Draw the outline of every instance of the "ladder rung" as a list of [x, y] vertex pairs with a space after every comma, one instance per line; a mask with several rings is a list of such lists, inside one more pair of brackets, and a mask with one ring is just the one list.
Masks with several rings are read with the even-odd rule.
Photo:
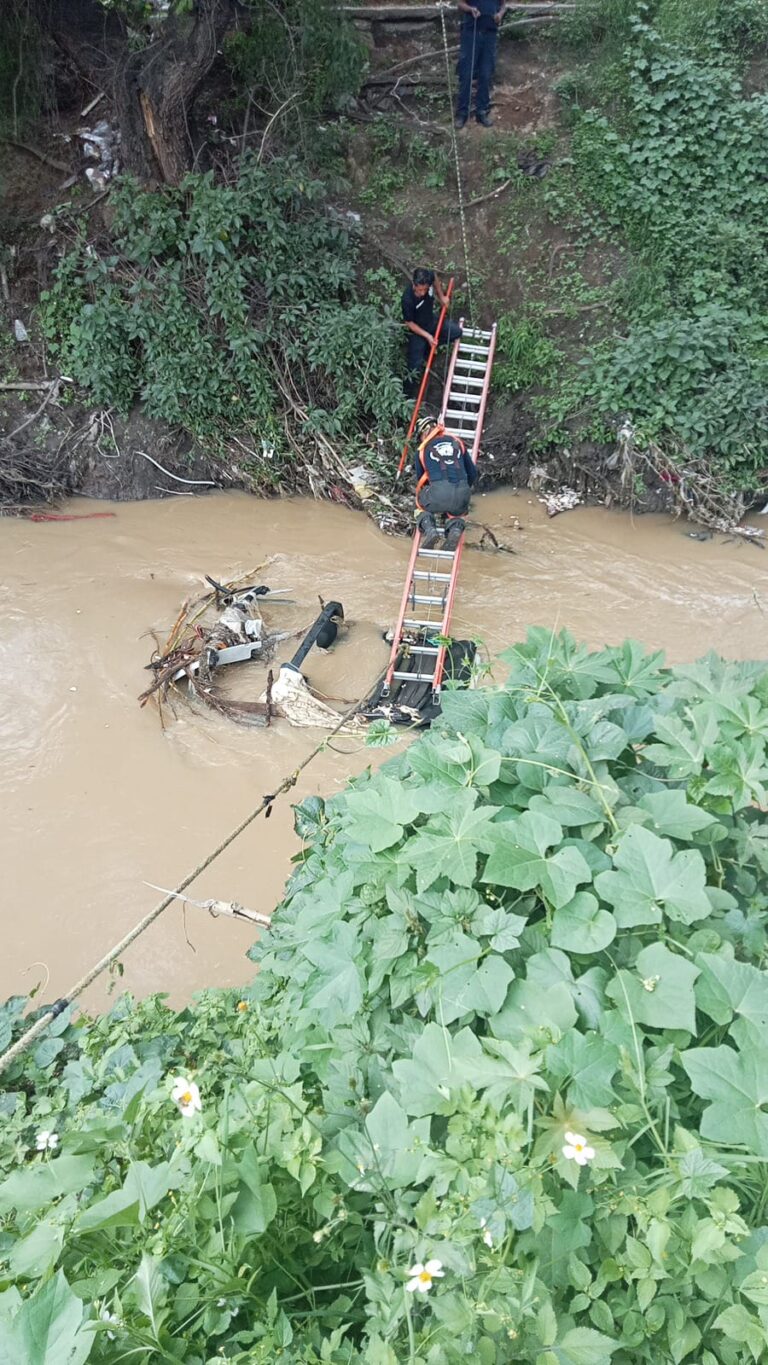
[[471, 371], [485, 373], [489, 369], [487, 365], [458, 354], [456, 361], [456, 365]]
[[458, 375], [454, 372], [452, 388], [456, 383], [468, 386], [479, 387], [483, 387], [485, 382], [483, 378], [475, 378], [471, 376]]
[[440, 630], [442, 626], [442, 621], [427, 620], [416, 618], [404, 618], [403, 623], [403, 627], [416, 628], [428, 628], [433, 631]]
[[[459, 413], [463, 410], [467, 410], [469, 416], [475, 416], [482, 400], [482, 395], [466, 394], [458, 394], [452, 390], [449, 396], [448, 402], [452, 405], [445, 411]], [[457, 404], [461, 406], [453, 406]]]
[[487, 358], [489, 355], [489, 348], [484, 346], [477, 346], [470, 344], [466, 346], [462, 341], [460, 344], [459, 357], [468, 354], [477, 355], [481, 355]]
[[414, 644], [406, 644], [404, 641], [403, 648], [407, 648], [409, 653], [417, 653], [437, 656], [440, 651], [438, 647], [434, 646], [426, 646]]
[[470, 336], [490, 339], [492, 334], [491, 331], [484, 331], [484, 330], [468, 328], [464, 327], [462, 331], [462, 337]]
[[413, 578], [443, 581], [449, 582], [452, 577], [452, 573], [444, 573], [431, 570], [424, 571], [414, 570], [413, 574]]
[[418, 552], [419, 555], [428, 555], [440, 558], [454, 558], [455, 552], [451, 550], [439, 549], [424, 549], [420, 548]]
[[411, 673], [406, 671], [401, 671], [395, 670], [392, 675], [394, 679], [405, 681], [433, 682], [434, 678], [434, 674]]
[[444, 596], [439, 597], [431, 595], [409, 593], [408, 600], [417, 605], [432, 605], [443, 606], [445, 600]]

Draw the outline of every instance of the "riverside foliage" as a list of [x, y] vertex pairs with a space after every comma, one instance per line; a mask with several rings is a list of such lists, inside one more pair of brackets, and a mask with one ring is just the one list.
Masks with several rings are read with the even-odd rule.
[[[632, 643], [590, 654], [570, 637], [536, 630], [504, 656], [511, 672], [503, 688], [447, 693], [439, 727], [329, 801], [310, 797], [295, 812], [304, 847], [272, 928], [251, 951], [260, 971], [244, 997], [212, 990], [177, 1014], [157, 1000], [121, 1000], [108, 1016], [88, 1021], [62, 1016], [32, 1054], [5, 1076], [0, 1094], [0, 1358], [49, 1365], [120, 1360], [375, 1365], [528, 1362], [532, 1365], [741, 1365], [768, 1360], [766, 961], [768, 671], [710, 657], [674, 670]], [[0, 1042], [14, 1035], [24, 1002], [12, 1000], [0, 1015]]]
[[401, 330], [358, 298], [355, 280], [356, 245], [348, 224], [327, 208], [324, 186], [292, 158], [277, 158], [264, 164], [246, 154], [234, 184], [217, 184], [210, 173], [189, 175], [179, 187], [145, 191], [126, 179], [112, 196], [114, 215], [110, 238], [101, 252], [81, 234], [58, 266], [52, 286], [42, 297], [42, 327], [62, 368], [88, 390], [94, 402], [126, 411], [140, 399], [147, 414], [177, 424], [199, 439], [222, 443], [233, 434], [243, 436], [252, 453], [252, 471], [263, 484], [290, 482], [297, 452], [311, 458], [315, 436], [345, 439], [345, 455], [354, 455], [378, 435], [393, 434], [404, 407], [399, 376]]

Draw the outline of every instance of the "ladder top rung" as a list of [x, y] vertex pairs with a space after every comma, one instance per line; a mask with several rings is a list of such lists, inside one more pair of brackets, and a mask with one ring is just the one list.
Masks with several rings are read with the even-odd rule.
[[445, 573], [432, 570], [414, 570], [413, 577], [421, 579], [445, 581], [450, 581], [452, 577], [452, 573]]
[[434, 674], [412, 673], [405, 671], [395, 670], [392, 675], [394, 679], [405, 681], [433, 682], [434, 678]]
[[462, 330], [462, 336], [470, 336], [490, 339], [492, 332], [483, 330], [464, 327]]

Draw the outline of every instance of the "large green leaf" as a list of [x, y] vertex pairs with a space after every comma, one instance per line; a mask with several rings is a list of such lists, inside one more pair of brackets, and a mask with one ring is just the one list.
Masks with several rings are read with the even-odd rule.
[[410, 1124], [402, 1107], [389, 1091], [384, 1091], [365, 1120], [363, 1130], [348, 1127], [339, 1136], [337, 1143], [339, 1156], [343, 1159], [338, 1166], [348, 1183], [359, 1189], [380, 1189], [382, 1182], [395, 1189], [417, 1183], [430, 1164], [427, 1120]]
[[404, 827], [417, 817], [419, 805], [412, 791], [404, 785], [379, 772], [369, 786], [357, 791], [350, 791], [346, 798], [345, 829], [350, 838], [371, 848], [374, 852], [378, 852], [398, 842], [403, 836]]
[[639, 800], [639, 808], [650, 815], [653, 826], [659, 834], [684, 841], [690, 841], [695, 834], [715, 823], [716, 819], [713, 815], [688, 802], [685, 791], [678, 789], [672, 789], [665, 791], [648, 793]]
[[10, 1269], [13, 1276], [20, 1279], [34, 1278], [43, 1276], [54, 1266], [60, 1254], [64, 1238], [64, 1226], [44, 1221], [37, 1224], [27, 1236], [15, 1243], [11, 1250], [9, 1260]]
[[572, 1029], [556, 1044], [549, 1047], [546, 1054], [546, 1072], [560, 1085], [568, 1081], [567, 1097], [569, 1105], [584, 1110], [611, 1105], [616, 1100], [612, 1079], [619, 1066], [620, 1056], [618, 1048], [597, 1034], [586, 1035]]
[[11, 1321], [9, 1334], [15, 1353], [3, 1359], [3, 1365], [81, 1365], [88, 1359], [95, 1341], [94, 1334], [84, 1326], [84, 1304], [71, 1290], [63, 1271], [59, 1269], [53, 1277], [41, 1284], [33, 1295], [25, 1300], [15, 1318]]
[[768, 1059], [763, 1050], [753, 1049], [747, 1054], [725, 1045], [713, 1048], [689, 1049], [682, 1054], [681, 1061], [696, 1094], [711, 1102], [704, 1110], [701, 1123], [702, 1136], [715, 1142], [727, 1145], [743, 1145], [755, 1155], [768, 1159], [768, 1113], [764, 1111], [768, 1103]]
[[498, 823], [491, 827], [491, 850], [482, 877], [483, 882], [517, 889], [523, 891], [537, 889], [553, 907], [557, 908], [572, 900], [579, 883], [592, 881], [592, 874], [582, 854], [575, 848], [562, 848], [551, 855], [548, 851], [562, 839], [562, 828], [558, 822], [539, 812], [527, 812], [518, 819]]
[[595, 887], [601, 897], [613, 906], [617, 922], [620, 928], [661, 922], [663, 913], [674, 920], [689, 924], [709, 916], [711, 907], [706, 891], [706, 867], [698, 850], [674, 851], [672, 844], [642, 826], [633, 826], [620, 838], [614, 858], [615, 871], [600, 872], [595, 879]]
[[765, 1034], [768, 1029], [768, 973], [749, 964], [713, 954], [699, 953], [695, 960], [702, 973], [696, 984], [696, 1001], [698, 1006], [718, 1024], [729, 1024], [735, 1014], [746, 1018]]
[[609, 1365], [614, 1352], [618, 1350], [620, 1343], [612, 1340], [604, 1335], [589, 1328], [572, 1328], [552, 1348], [559, 1365]]
[[490, 849], [493, 841], [490, 823], [498, 808], [491, 806], [476, 808], [477, 793], [473, 790], [457, 792], [450, 802], [447, 812], [430, 817], [425, 827], [405, 843], [403, 851], [405, 858], [416, 868], [417, 887], [420, 892], [426, 890], [441, 876], [447, 877], [458, 886], [470, 887], [476, 878], [478, 853]]
[[600, 907], [597, 898], [588, 892], [578, 892], [573, 900], [555, 911], [552, 924], [551, 939], [553, 946], [579, 954], [590, 954], [600, 951], [611, 943], [618, 931], [615, 916]]
[[664, 944], [656, 942], [637, 954], [634, 974], [624, 970], [619, 971], [615, 980], [608, 985], [607, 993], [614, 1001], [621, 1012], [638, 1022], [657, 1029], [683, 1029], [695, 1033], [695, 1010], [694, 983], [700, 972], [681, 954], [671, 952]]
[[302, 947], [302, 953], [316, 969], [306, 986], [304, 1002], [306, 1008], [325, 1015], [326, 1020], [330, 1022], [339, 1017], [351, 1018], [361, 1005], [363, 997], [363, 982], [358, 964], [359, 942], [353, 926], [347, 922], [334, 925], [328, 939], [311, 939]]
[[491, 954], [477, 965], [480, 947], [477, 941], [465, 935], [454, 933], [451, 942], [431, 949], [427, 959], [439, 969], [439, 978], [429, 992], [438, 1021], [448, 1025], [470, 1011], [493, 1016], [503, 1005], [508, 987], [514, 976], [513, 970], [500, 955]]
[[53, 1159], [37, 1163], [15, 1172], [0, 1185], [0, 1215], [14, 1211], [22, 1212], [34, 1212], [62, 1195], [78, 1192], [89, 1184], [94, 1173], [95, 1159], [94, 1154], [80, 1155], [63, 1154]]

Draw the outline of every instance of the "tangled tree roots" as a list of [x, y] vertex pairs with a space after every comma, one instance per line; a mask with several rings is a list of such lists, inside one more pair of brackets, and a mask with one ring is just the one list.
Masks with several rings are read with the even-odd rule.
[[54, 503], [76, 491], [72, 462], [62, 442], [56, 450], [39, 449], [33, 446], [16, 447], [10, 440], [0, 437], [0, 511], [5, 514], [22, 514], [36, 505]]
[[638, 446], [634, 429], [628, 421], [619, 430], [617, 450], [612, 458], [620, 474], [623, 500], [631, 506], [635, 479], [639, 475], [646, 480], [649, 474], [668, 489], [669, 511], [676, 516], [684, 515], [708, 529], [763, 544], [765, 534], [762, 529], [742, 524], [749, 503], [741, 493], [728, 491], [724, 486], [722, 478], [706, 459], [694, 457], [682, 447], [670, 453], [665, 451], [652, 441], [642, 447]]

